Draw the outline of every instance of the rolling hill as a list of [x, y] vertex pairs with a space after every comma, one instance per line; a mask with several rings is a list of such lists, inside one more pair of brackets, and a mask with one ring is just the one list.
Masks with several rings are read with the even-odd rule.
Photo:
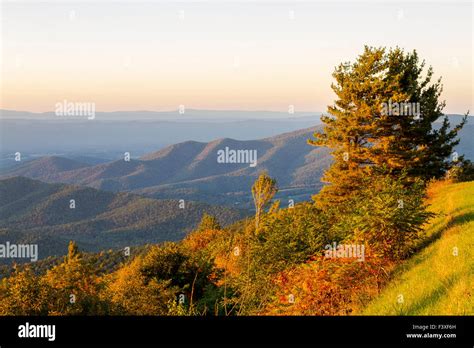
[[[306, 141], [322, 126], [316, 126], [257, 140], [237, 140], [229, 138], [223, 138], [207, 142], [187, 141], [168, 146], [160, 150], [126, 161], [122, 158], [97, 164], [54, 156], [41, 158], [23, 163], [2, 171], [0, 177], [23, 176], [51, 183], [58, 182], [86, 186], [113, 192], [131, 192], [157, 199], [184, 199], [240, 207], [248, 209], [252, 207], [250, 188], [259, 172], [265, 170], [276, 179], [280, 188], [277, 198], [282, 200], [284, 205], [289, 198], [296, 201], [307, 200], [322, 187], [321, 180], [324, 170], [332, 163], [329, 149], [309, 146]], [[227, 148], [233, 150], [248, 150], [257, 152], [257, 166], [252, 168], [248, 163], [217, 163], [218, 151]], [[474, 160], [474, 125], [467, 123], [460, 133], [461, 142], [456, 149], [460, 154], [465, 154], [468, 159]], [[459, 117], [451, 116], [453, 125], [460, 121]]]
[[[280, 189], [279, 198], [291, 198], [295, 200], [307, 199], [321, 187], [320, 178], [331, 161], [328, 149], [309, 146], [306, 142], [318, 128], [313, 127], [259, 140], [243, 141], [226, 138], [205, 142], [188, 141], [169, 146], [159, 151], [128, 161], [122, 159], [96, 165], [90, 165], [57, 157], [46, 157], [31, 161], [4, 172], [2, 177], [23, 176], [48, 182], [59, 182], [87, 186], [106, 191], [128, 191], [155, 198], [196, 200], [216, 204], [225, 204], [249, 207], [251, 203], [250, 188], [258, 173], [264, 170], [277, 179]], [[217, 151], [227, 148], [237, 150], [257, 150], [258, 165], [252, 168], [248, 163], [217, 163]]]
[[35, 160], [29, 161], [20, 166], [14, 168], [8, 172], [8, 176], [21, 176], [33, 178], [40, 178], [44, 181], [51, 181], [56, 177], [56, 173], [66, 172], [86, 167], [89, 165], [75, 160], [57, 156], [46, 156]]
[[[185, 201], [182, 210], [177, 200], [156, 200], [128, 193], [115, 193], [102, 191], [87, 187], [81, 187], [63, 184], [49, 184], [22, 177], [14, 177], [0, 181], [0, 243], [37, 243], [39, 250], [39, 256], [43, 258], [52, 255], [61, 255], [65, 253], [69, 240], [75, 240], [82, 249], [88, 251], [97, 251], [106, 249], [181, 239], [198, 224], [204, 212], [215, 215], [222, 224], [232, 223], [246, 216], [246, 212], [239, 209], [215, 206], [202, 203]], [[75, 209], [70, 208], [70, 199], [75, 199]]]

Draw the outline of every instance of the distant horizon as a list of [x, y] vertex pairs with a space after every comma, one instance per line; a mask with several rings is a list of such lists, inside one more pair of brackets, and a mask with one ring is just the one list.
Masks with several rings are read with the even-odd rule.
[[142, 3], [138, 6], [125, 2], [87, 3], [52, 2], [30, 3], [11, 1], [2, 4], [2, 76], [0, 98], [0, 109], [21, 110], [37, 113], [47, 112], [63, 100], [92, 103], [103, 112], [154, 110], [168, 112], [182, 105], [200, 110], [272, 111], [285, 113], [292, 104], [296, 110], [320, 110], [323, 114], [336, 98], [331, 86], [335, 67], [344, 62], [354, 62], [364, 49], [364, 45], [391, 48], [399, 47], [408, 52], [417, 51], [420, 60], [433, 67], [433, 84], [441, 76], [444, 89], [440, 99], [446, 101], [446, 114], [460, 114], [474, 110], [472, 64], [472, 2], [406, 2], [374, 3], [370, 2], [344, 3], [317, 2], [277, 3], [240, 2], [232, 3]]
[[[186, 108], [186, 112], [231, 112], [254, 113], [271, 113], [288, 114], [289, 117], [295, 117], [295, 115], [300, 114], [308, 113], [315, 114], [330, 114], [326, 111], [296, 110], [295, 109], [294, 114], [292, 114], [286, 111], [276, 110], [267, 110], [257, 109], [253, 110], [241, 109], [208, 109], [190, 108]], [[110, 113], [108, 114], [117, 113], [178, 113], [178, 108], [174, 109], [160, 110], [118, 110], [108, 111], [96, 110], [95, 113]], [[6, 109], [0, 108], [0, 112], [12, 112], [36, 114], [47, 114], [54, 113], [54, 110], [46, 111], [32, 111], [24, 110]], [[443, 112], [444, 115], [461, 116], [465, 116], [465, 111], [464, 113], [456, 112]], [[468, 117], [473, 117], [474, 113], [469, 110]], [[69, 117], [75, 117], [74, 115]]]
[[[186, 108], [186, 112], [193, 111], [201, 111], [224, 112], [256, 112], [281, 113], [285, 113], [291, 115], [288, 111], [277, 110], [265, 109], [221, 109], [199, 108]], [[103, 113], [132, 112], [148, 112], [165, 113], [169, 113], [178, 112], [178, 108], [174, 109], [168, 109], [158, 110], [144, 109], [116, 110], [108, 111], [100, 110], [96, 110], [96, 112]], [[5, 111], [21, 112], [37, 114], [54, 113], [54, 110], [44, 111], [34, 111], [15, 109], [10, 109], [0, 108], [0, 112]], [[323, 111], [301, 110], [295, 110], [294, 113], [324, 113]]]

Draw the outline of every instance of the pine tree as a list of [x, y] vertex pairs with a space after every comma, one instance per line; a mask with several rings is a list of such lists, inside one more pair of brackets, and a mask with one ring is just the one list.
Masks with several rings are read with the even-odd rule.
[[335, 70], [333, 74], [335, 81], [331, 86], [337, 97], [335, 103], [327, 109], [329, 114], [321, 117], [325, 125], [324, 133], [314, 133], [315, 139], [308, 140], [311, 145], [330, 147], [333, 151], [334, 162], [322, 180], [331, 184], [323, 189], [318, 198], [320, 204], [341, 202], [357, 193], [365, 176], [381, 173], [399, 177], [402, 171], [406, 171], [408, 180], [412, 180], [416, 177], [427, 180], [433, 177], [438, 178], [444, 175], [451, 165], [448, 159], [458, 142], [457, 135], [467, 119], [467, 114], [461, 123], [451, 129], [447, 116], [437, 130], [432, 124], [441, 117], [445, 103], [438, 100], [442, 91], [441, 79], [432, 84], [433, 69], [429, 67], [424, 75], [425, 62], [420, 62], [416, 51], [407, 54], [401, 49], [372, 48], [366, 46], [364, 51], [354, 63], [342, 63]]

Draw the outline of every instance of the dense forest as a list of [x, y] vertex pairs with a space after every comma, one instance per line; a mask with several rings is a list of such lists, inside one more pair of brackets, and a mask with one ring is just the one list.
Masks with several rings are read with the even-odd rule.
[[[0, 243], [13, 242], [18, 243], [39, 244], [39, 258], [66, 254], [69, 240], [74, 240], [82, 251], [97, 252], [111, 248], [116, 249], [131, 246], [180, 240], [199, 224], [202, 214], [207, 213], [213, 215], [220, 221], [233, 223], [249, 215], [247, 211], [231, 207], [211, 205], [205, 203], [183, 200], [153, 199], [125, 192], [108, 192], [87, 187], [64, 184], [51, 184], [23, 177], [14, 177], [0, 180]], [[11, 264], [11, 259], [1, 257], [0, 264]]]

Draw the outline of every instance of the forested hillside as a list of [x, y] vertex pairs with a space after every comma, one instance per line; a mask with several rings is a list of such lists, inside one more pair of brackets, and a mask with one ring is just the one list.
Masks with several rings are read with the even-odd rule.
[[181, 239], [198, 224], [203, 214], [207, 212], [216, 216], [223, 224], [239, 220], [246, 215], [245, 211], [232, 208], [213, 206], [203, 203], [188, 201], [150, 199], [127, 193], [115, 193], [97, 190], [92, 188], [60, 184], [49, 184], [21, 177], [0, 180], [0, 242], [23, 243], [37, 243], [41, 258], [53, 255], [63, 255], [70, 240], [75, 240], [82, 250], [93, 251]]

